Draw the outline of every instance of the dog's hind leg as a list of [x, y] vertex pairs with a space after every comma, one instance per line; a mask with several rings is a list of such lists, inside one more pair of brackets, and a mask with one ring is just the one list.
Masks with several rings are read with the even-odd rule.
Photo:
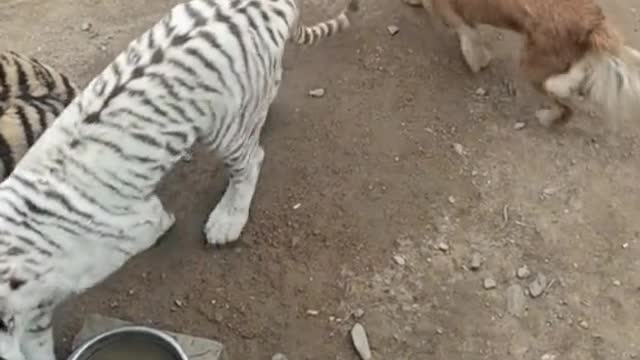
[[[461, 51], [466, 62], [472, 72], [476, 73], [487, 67], [491, 61], [492, 57], [491, 53], [482, 41], [477, 29], [466, 23], [462, 17], [454, 11], [449, 0], [432, 0], [433, 12], [438, 15], [447, 26], [455, 30], [460, 42]], [[414, 1], [412, 0], [404, 0], [407, 1]]]

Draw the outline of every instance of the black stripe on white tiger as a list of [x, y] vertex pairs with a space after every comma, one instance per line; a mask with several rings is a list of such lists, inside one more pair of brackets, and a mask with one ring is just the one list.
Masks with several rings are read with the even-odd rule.
[[223, 161], [228, 171], [229, 181], [224, 194], [209, 215], [204, 231], [208, 244], [221, 244], [237, 240], [246, 223], [264, 157], [264, 151], [260, 145], [260, 133], [270, 106], [278, 92], [282, 76], [282, 60], [287, 42], [309, 44], [346, 28], [349, 23], [344, 12], [326, 25], [318, 24], [308, 30], [298, 22], [299, 12], [293, 0], [194, 0], [177, 6], [149, 30], [135, 40], [73, 100], [20, 161], [13, 172], [0, 186], [0, 357], [9, 360], [30, 359], [53, 360], [53, 344], [48, 315], [59, 302], [100, 282], [119, 268], [132, 256], [152, 246], [174, 223], [174, 216], [165, 210], [155, 192], [160, 181], [197, 141], [204, 144]]
[[42, 63], [37, 60], [15, 52], [9, 51], [0, 54], [0, 181], [4, 178], [14, 169], [15, 165], [42, 134], [43, 132], [72, 100], [77, 92], [75, 85], [64, 75], [47, 65]]

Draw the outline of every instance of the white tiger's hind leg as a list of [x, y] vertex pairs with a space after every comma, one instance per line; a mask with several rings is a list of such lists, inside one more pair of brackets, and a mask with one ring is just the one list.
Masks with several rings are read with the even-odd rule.
[[225, 156], [225, 162], [229, 170], [229, 183], [220, 201], [210, 214], [204, 230], [208, 244], [219, 245], [235, 241], [239, 238], [249, 216], [249, 212], [265, 154], [261, 146], [256, 145], [239, 150], [241, 154], [234, 156]]
[[146, 249], [156, 244], [165, 233], [172, 227], [175, 222], [175, 216], [171, 213], [166, 211], [161, 201], [156, 195], [153, 195], [135, 209], [137, 214], [135, 218], [135, 222], [126, 227], [126, 234], [137, 241], [130, 243], [131, 248], [127, 250], [135, 253]]

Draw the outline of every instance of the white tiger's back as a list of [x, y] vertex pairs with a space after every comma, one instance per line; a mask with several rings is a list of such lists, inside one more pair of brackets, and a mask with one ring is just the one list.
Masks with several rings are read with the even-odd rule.
[[[285, 21], [275, 21], [269, 31], [280, 35], [278, 43], [254, 41], [252, 33], [241, 33], [242, 45], [229, 33], [234, 32], [227, 23], [215, 20], [214, 8], [208, 0], [197, 0], [178, 5], [154, 27], [130, 44], [126, 50], [82, 91], [76, 100], [61, 114], [56, 123], [20, 163], [17, 170], [30, 168], [32, 172], [41, 172], [45, 168], [56, 173], [66, 182], [73, 181], [84, 187], [87, 180], [81, 176], [69, 177], [68, 171], [71, 166], [67, 159], [71, 158], [80, 165], [102, 173], [96, 175], [107, 177], [130, 165], [129, 171], [152, 174], [141, 189], [133, 189], [143, 197], [153, 192], [158, 181], [178, 161], [199, 137], [209, 133], [222, 122], [233, 121], [232, 117], [244, 106], [254, 106], [252, 117], [256, 117], [267, 108], [275, 96], [281, 76], [281, 59], [290, 29]], [[207, 19], [205, 24], [200, 26], [201, 31], [218, 35], [216, 39], [224, 52], [199, 52], [218, 70], [213, 72], [206, 65], [196, 60], [187, 65], [195, 70], [196, 76], [190, 76], [169, 60], [183, 61], [184, 47], [201, 49], [207, 46], [206, 41], [197, 34], [181, 47], [171, 46], [174, 39], [194, 33], [195, 19], [188, 13], [189, 3]], [[151, 107], [147, 107], [142, 115], [157, 120], [157, 124], [141, 123], [140, 118], [123, 112], [130, 108], [144, 108], [147, 99], [161, 99], [167, 103], [159, 113]], [[263, 2], [292, 23], [296, 17], [296, 8], [288, 7], [288, 1]], [[145, 75], [129, 81], [124, 91], [139, 92], [141, 96], [117, 96], [109, 99], [109, 95], [141, 67], [145, 67]], [[202, 109], [193, 123], [181, 121], [178, 108], [187, 101]], [[261, 54], [272, 62], [271, 68], [257, 69], [255, 56], [248, 57], [249, 67], [242, 63], [246, 53]], [[140, 162], [123, 162], [123, 156], [111, 144], [148, 157]], [[256, 0], [244, 0], [233, 2], [222, 1], [215, 9], [219, 11], [229, 11], [231, 4], [256, 3]], [[172, 141], [168, 133], [185, 135], [186, 139], [167, 148]], [[216, 92], [201, 88], [196, 91], [187, 87], [191, 83], [208, 87], [219, 85]], [[152, 65], [154, 53], [158, 49], [163, 52], [164, 61]], [[99, 123], [87, 122], [87, 118], [98, 112], [102, 115]], [[245, 98], [246, 93], [261, 94], [260, 100]], [[162, 121], [166, 113], [174, 116], [178, 121]], [[127, 135], [150, 137], [148, 142]], [[113, 194], [107, 193], [104, 201], [114, 200]], [[234, 145], [223, 142], [218, 147], [228, 147]], [[148, 47], [151, 36], [154, 40], [154, 47]], [[151, 143], [151, 138], [165, 146]], [[244, 77], [245, 73], [252, 73], [254, 77]], [[109, 144], [95, 146], [96, 142]], [[170, 91], [166, 90], [168, 85], [174, 88]], [[167, 28], [174, 28], [169, 35]], [[100, 184], [90, 184], [101, 188]], [[59, 168], [53, 169], [58, 162]]]

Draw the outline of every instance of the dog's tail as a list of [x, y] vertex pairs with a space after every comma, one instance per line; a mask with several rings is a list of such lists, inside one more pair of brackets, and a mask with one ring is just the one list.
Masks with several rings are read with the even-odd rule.
[[291, 40], [298, 45], [312, 45], [320, 40], [331, 36], [337, 33], [345, 30], [351, 26], [351, 22], [349, 15], [358, 11], [359, 9], [359, 0], [350, 0], [348, 6], [336, 17], [316, 24], [311, 26], [307, 26], [299, 22], [296, 28]]
[[[590, 34], [588, 41], [589, 50], [583, 60], [584, 77], [580, 91], [590, 103], [601, 108], [601, 113], [614, 121], [623, 120], [640, 119], [640, 52], [624, 44], [622, 39], [604, 22]], [[577, 64], [573, 66], [581, 66]]]

